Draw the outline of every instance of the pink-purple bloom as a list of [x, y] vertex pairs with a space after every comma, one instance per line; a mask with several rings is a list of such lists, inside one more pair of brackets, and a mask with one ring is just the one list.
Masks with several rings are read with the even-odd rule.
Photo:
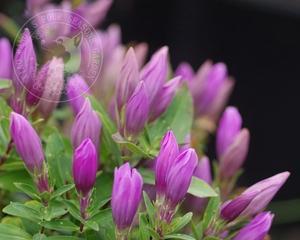
[[28, 170], [33, 173], [41, 174], [43, 169], [44, 157], [41, 141], [38, 135], [27, 119], [18, 113], [12, 112], [10, 116], [10, 133], [14, 143], [17, 151], [23, 160]]
[[158, 156], [155, 161], [155, 174], [156, 190], [158, 195], [161, 195], [165, 193], [166, 189], [166, 178], [169, 171], [175, 159], [179, 153], [179, 148], [174, 134], [172, 131], [168, 131], [164, 136], [161, 142], [159, 155]]
[[242, 119], [238, 111], [235, 107], [227, 107], [222, 116], [220, 120], [219, 126], [217, 131], [216, 142], [217, 155], [220, 163], [220, 173], [221, 177], [228, 178], [233, 176], [239, 169], [242, 165], [246, 158], [248, 152], [250, 135], [248, 129], [242, 129]]
[[14, 77], [13, 82], [16, 92], [20, 93], [24, 87], [27, 91], [28, 90], [30, 89], [35, 78], [36, 73], [37, 69], [37, 61], [35, 52], [31, 36], [29, 29], [26, 28], [23, 33], [21, 37], [20, 42], [17, 48], [14, 58], [14, 69], [15, 73]]
[[99, 142], [101, 127], [101, 122], [97, 114], [93, 109], [89, 100], [90, 99], [85, 99], [85, 101], [81, 109], [77, 115], [72, 127], [71, 133], [71, 137], [72, 143], [74, 148], [77, 148], [85, 138], [90, 138], [97, 150], [99, 146]]
[[0, 59], [0, 78], [7, 79], [12, 79], [12, 49], [9, 40], [5, 38], [0, 38], [0, 50], [1, 54]]
[[129, 163], [126, 163], [119, 167], [120, 168], [115, 168], [114, 175], [114, 179], [111, 204], [112, 208], [112, 212], [113, 218], [118, 230], [122, 230], [126, 229], [130, 227], [132, 223], [140, 202], [143, 183], [143, 180], [141, 176], [135, 168], [131, 169]]
[[72, 108], [74, 115], [76, 116], [82, 107], [85, 101], [85, 95], [89, 94], [89, 87], [85, 81], [80, 75], [76, 74], [75, 74], [68, 79], [66, 89], [69, 103]]
[[222, 218], [228, 221], [232, 221], [238, 217], [250, 217], [264, 210], [269, 203], [285, 182], [291, 173], [288, 172], [285, 172], [278, 174], [271, 177], [263, 180], [255, 184], [248, 188], [240, 195], [232, 200], [225, 202], [222, 206], [221, 210], [221, 214]]
[[233, 239], [234, 240], [264, 240], [270, 229], [274, 215], [269, 212], [263, 212], [259, 214], [254, 218], [245, 226], [243, 227]]
[[97, 152], [95, 147], [91, 139], [87, 138], [86, 137], [76, 149], [73, 158], [73, 177], [75, 185], [77, 190], [83, 197], [87, 197], [94, 185], [96, 180], [96, 176], [98, 167]]
[[137, 135], [144, 127], [148, 119], [149, 109], [149, 101], [147, 92], [146, 87], [143, 81], [140, 81], [136, 88], [135, 89], [126, 106], [125, 131], [126, 135]]

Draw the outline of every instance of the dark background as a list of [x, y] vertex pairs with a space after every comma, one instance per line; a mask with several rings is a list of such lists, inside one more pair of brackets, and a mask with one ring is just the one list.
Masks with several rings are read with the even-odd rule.
[[[171, 62], [175, 68], [182, 60], [190, 62], [195, 69], [205, 60], [209, 58], [215, 61], [224, 61], [228, 66], [230, 74], [235, 77], [236, 81], [235, 89], [229, 103], [238, 107], [244, 119], [244, 125], [251, 130], [251, 147], [244, 174], [241, 180], [242, 184], [248, 185], [279, 172], [287, 170], [293, 174], [278, 195], [276, 199], [281, 201], [286, 200], [300, 198], [300, 159], [299, 155], [300, 143], [300, 119], [299, 110], [300, 96], [299, 92], [300, 70], [300, 2], [291, 0], [250, 0], [246, 1], [190, 0], [155, 1], [137, 0], [115, 0], [104, 26], [113, 23], [120, 23], [122, 30], [124, 43], [134, 40], [149, 42], [151, 52], [161, 46], [166, 45], [170, 47]], [[289, 202], [289, 216], [287, 222], [293, 223], [277, 225], [273, 230], [274, 239], [298, 239], [296, 231], [300, 224], [299, 202]], [[16, 10], [11, 8], [12, 2], [16, 2], [16, 8], [22, 12], [22, 2], [1, 0], [1, 10], [15, 14]], [[286, 211], [279, 211], [278, 216], [283, 218]]]

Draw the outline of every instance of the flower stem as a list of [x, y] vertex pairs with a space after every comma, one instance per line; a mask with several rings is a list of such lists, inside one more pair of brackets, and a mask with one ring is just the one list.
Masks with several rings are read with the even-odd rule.
[[8, 144], [4, 155], [0, 158], [0, 166], [6, 161], [13, 147], [13, 140], [11, 139]]

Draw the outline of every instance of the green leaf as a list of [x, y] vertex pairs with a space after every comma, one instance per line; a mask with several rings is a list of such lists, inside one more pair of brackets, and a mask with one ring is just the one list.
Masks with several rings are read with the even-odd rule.
[[150, 222], [151, 226], [153, 227], [155, 223], [155, 212], [156, 214], [155, 208], [153, 204], [149, 198], [146, 192], [144, 190], [143, 192], [144, 204], [145, 204], [147, 212]]
[[153, 238], [156, 240], [160, 240], [161, 238], [159, 234], [153, 229], [148, 226], [147, 229], [149, 233], [152, 237]]
[[101, 226], [103, 226], [107, 224], [108, 222], [112, 221], [112, 214], [111, 209], [103, 209], [105, 210], [100, 210], [99, 212], [89, 219], [90, 220], [95, 222]]
[[[7, 160], [4, 164], [0, 166], [0, 170], [7, 171], [14, 171], [23, 170], [24, 168], [24, 163], [19, 159], [13, 159], [13, 157], [9, 156], [7, 159]], [[9, 161], [12, 160], [12, 162]]]
[[202, 225], [202, 229], [205, 231], [208, 227], [211, 221], [217, 216], [218, 216], [219, 212], [220, 202], [220, 197], [214, 197], [210, 199], [203, 215]]
[[54, 199], [63, 194], [74, 188], [76, 186], [73, 184], [67, 184], [69, 185], [65, 185], [61, 187], [56, 190], [51, 194], [51, 198], [49, 199]]
[[220, 238], [213, 236], [208, 236], [203, 239], [205, 240], [222, 240]]
[[5, 213], [11, 215], [16, 216], [30, 220], [36, 222], [38, 222], [42, 220], [40, 216], [40, 212], [33, 208], [20, 203], [12, 202], [2, 210]]
[[184, 234], [172, 234], [164, 236], [164, 239], [175, 239], [190, 240], [196, 240], [196, 239], [188, 235]]
[[46, 240], [79, 240], [82, 239], [77, 237], [71, 236], [51, 236], [46, 238], [48, 239]]
[[32, 236], [20, 228], [13, 225], [7, 224], [0, 224], [0, 239], [19, 240], [31, 240], [32, 238]]
[[62, 137], [55, 131], [54, 133], [50, 134], [46, 141], [47, 145], [46, 146], [46, 157], [48, 165], [50, 179], [55, 186], [59, 187], [64, 186], [66, 182], [70, 182], [72, 181], [71, 172], [71, 158], [66, 155], [64, 142]]
[[149, 155], [146, 151], [139, 146], [129, 141], [128, 141], [121, 136], [120, 133], [116, 133], [112, 135], [112, 137], [114, 140], [116, 142], [122, 145], [126, 146], [127, 149], [133, 153], [138, 155], [144, 158], [151, 159], [155, 156], [153, 156]]
[[41, 199], [36, 191], [33, 186], [28, 184], [22, 183], [15, 183], [13, 184], [17, 187], [16, 188], [20, 190], [26, 194], [33, 199], [40, 200], [41, 200]]
[[167, 230], [169, 231], [165, 232], [168, 234], [177, 232], [187, 225], [191, 220], [193, 215], [193, 213], [191, 212], [187, 213], [184, 216], [175, 218], [168, 227]]
[[92, 204], [92, 205], [89, 209], [90, 216], [92, 217], [96, 214], [100, 212], [100, 210], [99, 209], [106, 205], [111, 199], [112, 198], [108, 198], [106, 199], [105, 199], [101, 201], [94, 202], [94, 204]]
[[89, 220], [85, 222], [85, 227], [89, 228], [95, 231], [99, 231], [99, 227], [97, 223], [97, 222], [90, 220]]
[[218, 195], [209, 184], [208, 184], [202, 180], [196, 177], [192, 177], [192, 180], [190, 186], [188, 190], [188, 194], [189, 193], [197, 197], [205, 198], [208, 197], [214, 197], [218, 196]]
[[23, 169], [23, 170], [14, 171], [6, 172], [0, 172], [0, 188], [6, 190], [10, 191], [12, 192], [17, 190], [16, 185], [15, 187], [14, 182], [20, 182], [25, 183], [31, 185], [33, 184], [30, 176], [27, 171]]
[[139, 239], [142, 240], [148, 240], [150, 239], [150, 235], [148, 231], [147, 227], [149, 224], [147, 218], [147, 214], [145, 213], [140, 213], [139, 216]]
[[[112, 156], [118, 166], [122, 164], [121, 154], [119, 146], [116, 144], [112, 138], [112, 135], [117, 132], [117, 129], [113, 121], [112, 121], [107, 113], [101, 103], [97, 101], [95, 97], [91, 96], [88, 97], [91, 102], [93, 109], [98, 112], [99, 115], [103, 126], [101, 138], [101, 152], [105, 151]], [[104, 159], [108, 159], [106, 158], [101, 158]]]
[[69, 212], [73, 217], [81, 222], [85, 222], [84, 221], [81, 216], [79, 208], [77, 207], [75, 203], [71, 200], [65, 200], [64, 202], [67, 207]]
[[154, 185], [155, 183], [155, 176], [153, 171], [149, 169], [141, 168], [140, 167], [139, 171], [143, 178], [144, 183], [147, 184]]
[[53, 220], [49, 222], [45, 222], [41, 223], [41, 225], [48, 229], [59, 231], [78, 231], [79, 229], [79, 227], [69, 220], [65, 219], [59, 219], [57, 220]]
[[12, 81], [8, 79], [0, 79], [0, 90], [10, 88], [12, 84]]
[[182, 88], [177, 94], [169, 107], [165, 113], [155, 122], [149, 127], [149, 133], [151, 140], [158, 143], [167, 130], [172, 129], [176, 137], [179, 144], [184, 143], [186, 136], [190, 133], [192, 125], [193, 119], [193, 103], [192, 98], [187, 88]]

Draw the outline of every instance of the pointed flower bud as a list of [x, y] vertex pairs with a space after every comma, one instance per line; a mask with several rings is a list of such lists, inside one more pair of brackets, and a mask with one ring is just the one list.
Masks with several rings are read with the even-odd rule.
[[274, 215], [269, 212], [263, 212], [259, 214], [256, 217], [250, 221], [246, 226], [242, 228], [234, 238], [234, 240], [264, 240], [267, 234], [271, 227], [272, 222]]
[[157, 118], [163, 113], [164, 113], [172, 101], [181, 82], [181, 77], [174, 77], [176, 78], [172, 79], [163, 85], [163, 86], [156, 98], [154, 99], [153, 104], [151, 108], [150, 121], [154, 121]]
[[247, 189], [240, 195], [232, 200], [225, 202], [221, 208], [221, 214], [222, 218], [228, 221], [232, 221], [238, 217], [250, 217], [264, 210], [269, 203], [282, 186], [286, 181], [290, 174], [289, 172], [285, 172], [278, 174], [271, 177], [263, 180], [253, 185]]
[[85, 81], [80, 75], [76, 74], [74, 75], [68, 79], [66, 90], [67, 92], [68, 100], [73, 110], [74, 115], [76, 116], [82, 107], [85, 101], [85, 95], [89, 93], [89, 87]]
[[136, 55], [137, 60], [139, 68], [140, 68], [144, 65], [147, 55], [148, 51], [148, 47], [149, 48], [147, 43], [143, 42], [138, 44], [134, 47], [134, 48]]
[[149, 111], [149, 104], [148, 95], [143, 81], [141, 81], [137, 86], [135, 89], [126, 106], [126, 113], [125, 128], [126, 132], [130, 135], [136, 135], [143, 129], [146, 122], [147, 122]]
[[31, 87], [32, 83], [34, 80], [37, 68], [37, 61], [32, 40], [29, 29], [26, 28], [23, 33], [21, 37], [20, 42], [17, 49], [15, 54], [14, 61], [15, 78], [13, 79], [13, 83], [16, 91], [19, 92], [25, 87], [28, 91]]
[[116, 96], [117, 98], [117, 105], [120, 112], [122, 108], [132, 94], [139, 81], [139, 70], [137, 60], [133, 48], [130, 48], [127, 52], [125, 57], [123, 63], [118, 81], [117, 82]]
[[[40, 100], [38, 109], [41, 114], [42, 114], [44, 118], [48, 118], [56, 107], [60, 99], [63, 90], [64, 84], [64, 68], [63, 59], [54, 57], [50, 62], [48, 68], [47, 78], [46, 78], [43, 90], [43, 93]], [[46, 75], [41, 74], [44, 76]]]
[[177, 68], [175, 72], [175, 76], [181, 76], [183, 80], [187, 81], [188, 82], [192, 80], [195, 75], [194, 71], [192, 67], [189, 63], [185, 62], [182, 62]]
[[1, 52], [0, 61], [0, 78], [7, 79], [12, 79], [12, 49], [9, 40], [5, 38], [0, 38], [0, 54]]
[[197, 155], [194, 149], [190, 148], [179, 154], [173, 163], [167, 175], [166, 180], [166, 196], [167, 200], [174, 209], [178, 203], [182, 201], [190, 185], [193, 174], [197, 165], [198, 159]]
[[76, 148], [73, 158], [73, 176], [75, 185], [78, 192], [83, 196], [87, 196], [95, 184], [97, 171], [98, 167], [97, 152], [95, 147], [91, 139], [87, 138]]
[[142, 177], [135, 168], [131, 169], [130, 164], [126, 163], [119, 168], [115, 168], [114, 175], [114, 179], [111, 204], [112, 208], [112, 213], [114, 221], [117, 226], [118, 230], [122, 230], [126, 229], [130, 227], [132, 223], [140, 202], [143, 183]]
[[165, 81], [167, 76], [168, 66], [168, 47], [165, 46], [160, 49], [155, 53], [153, 55], [150, 60], [142, 69], [140, 75], [140, 79], [144, 81], [148, 92], [149, 94], [149, 101], [152, 105], [153, 100], [157, 97], [159, 91], [163, 85]]
[[80, 111], [77, 115], [72, 127], [71, 133], [71, 137], [72, 143], [74, 148], [77, 148], [85, 138], [90, 138], [97, 150], [99, 146], [100, 131], [101, 129], [101, 123], [97, 114], [92, 108], [91, 104], [89, 100], [90, 99], [85, 99], [85, 101]]
[[166, 178], [169, 171], [174, 161], [179, 153], [179, 150], [175, 135], [172, 131], [168, 131], [164, 136], [161, 142], [159, 155], [156, 159], [155, 164], [155, 174], [156, 190], [158, 195], [161, 195], [165, 193], [166, 189]]
[[228, 178], [232, 176], [236, 173], [243, 163], [247, 155], [248, 151], [250, 135], [247, 129], [241, 129], [242, 123], [242, 119], [238, 111], [235, 107], [227, 107], [222, 116], [220, 120], [219, 126], [217, 131], [216, 144], [218, 158], [220, 162], [220, 173], [222, 177]]
[[38, 72], [35, 78], [31, 87], [27, 93], [26, 100], [26, 102], [30, 105], [36, 105], [39, 101], [43, 94], [45, 86], [49, 71], [49, 62], [45, 63]]
[[10, 133], [14, 143], [17, 151], [23, 160], [27, 168], [31, 173], [35, 173], [40, 174], [43, 169], [44, 155], [40, 138], [39, 137], [34, 129], [28, 121], [22, 115], [12, 112], [10, 116]]

